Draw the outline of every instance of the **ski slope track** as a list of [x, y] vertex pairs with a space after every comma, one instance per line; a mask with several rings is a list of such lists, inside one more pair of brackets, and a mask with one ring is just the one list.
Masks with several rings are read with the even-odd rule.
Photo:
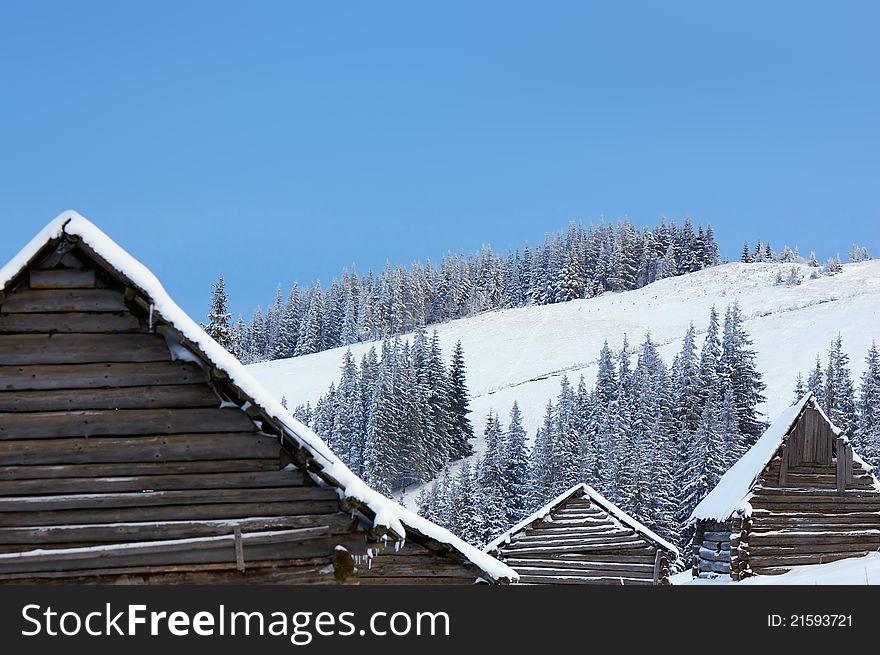
[[[672, 362], [690, 322], [696, 326], [699, 348], [713, 304], [722, 316], [727, 305], [738, 302], [746, 319], [745, 326], [758, 353], [757, 362], [767, 385], [767, 402], [760, 408], [771, 421], [792, 402], [795, 377], [799, 371], [806, 375], [820, 353], [824, 370], [829, 342], [840, 332], [856, 382], [864, 369], [864, 358], [872, 339], [880, 340], [880, 260], [845, 265], [839, 275], [810, 279], [813, 268], [800, 264], [803, 283], [790, 288], [773, 284], [779, 271], [786, 277], [792, 265], [771, 263], [755, 264], [730, 263], [682, 276], [661, 280], [638, 290], [557, 304], [495, 311], [430, 327], [437, 328], [446, 361], [458, 339], [463, 343], [467, 367], [467, 382], [471, 395], [472, 421], [479, 434], [489, 410], [500, 413], [504, 424], [514, 400], [519, 403], [530, 438], [540, 424], [547, 402], [558, 394], [561, 378], [566, 375], [575, 386], [582, 375], [589, 385], [595, 380], [599, 352], [606, 338], [613, 349], [620, 350], [625, 334], [634, 350], [649, 331], [667, 365]], [[277, 397], [285, 396], [291, 408], [307, 402], [314, 403], [339, 377], [345, 347], [314, 354], [252, 365], [248, 369]], [[376, 342], [370, 342], [350, 346], [357, 362]], [[407, 502], [414, 494], [408, 490]]]

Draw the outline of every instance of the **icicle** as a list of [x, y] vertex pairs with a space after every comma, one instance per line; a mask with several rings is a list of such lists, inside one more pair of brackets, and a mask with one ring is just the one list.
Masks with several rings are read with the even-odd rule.
[[153, 322], [154, 304], [152, 303], [150, 304], [149, 313], [149, 330], [152, 331], [153, 329]]

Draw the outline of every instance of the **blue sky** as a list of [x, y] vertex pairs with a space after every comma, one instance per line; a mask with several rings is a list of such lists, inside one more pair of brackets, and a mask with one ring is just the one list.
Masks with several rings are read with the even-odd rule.
[[654, 224], [661, 215], [713, 223], [725, 254], [737, 257], [743, 239], [795, 244], [827, 257], [857, 241], [880, 255], [880, 85], [878, 81], [880, 4], [874, 2], [602, 3], [521, 3], [82, 2], [0, 4], [0, 259], [7, 260], [48, 220], [69, 207], [89, 217], [155, 271], [186, 310], [203, 317], [211, 283], [220, 271], [226, 273], [235, 309], [245, 313], [269, 299], [276, 284], [328, 278], [353, 261], [359, 269], [440, 256], [447, 249], [471, 251], [486, 242], [502, 250], [564, 227], [569, 220], [629, 217], [639, 225]]

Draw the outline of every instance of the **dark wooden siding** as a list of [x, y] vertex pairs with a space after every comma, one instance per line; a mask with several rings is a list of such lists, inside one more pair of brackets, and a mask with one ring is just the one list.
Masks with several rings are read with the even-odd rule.
[[634, 584], [649, 585], [654, 583], [656, 566], [658, 583], [664, 583], [668, 580], [670, 556], [630, 528], [624, 525], [584, 495], [575, 495], [550, 511], [550, 520], [537, 521], [524, 530], [512, 535], [510, 543], [499, 546], [499, 554], [502, 560], [518, 572], [522, 583], [543, 584]]
[[377, 552], [370, 562], [358, 565], [358, 574], [361, 584], [472, 584], [480, 578], [487, 578], [479, 569], [450, 555], [437, 553], [408, 539], [404, 546], [397, 550], [391, 546]]
[[[173, 361], [165, 338], [153, 332], [149, 315], [133, 301], [121, 281], [90, 261], [89, 253], [75, 251], [48, 258], [54, 269], [32, 269], [0, 298], [0, 581], [157, 583], [294, 582], [357, 582], [360, 574], [371, 583], [472, 582], [477, 576], [473, 567], [408, 542], [402, 550], [378, 549], [371, 567], [367, 567], [368, 538], [350, 513], [341, 510], [336, 489], [316, 485], [303, 471], [290, 465], [293, 458], [282, 448], [278, 437], [261, 432], [245, 412], [225, 401], [229, 396], [208, 371], [191, 362]], [[2, 554], [30, 552], [38, 548], [49, 553], [4, 559]]]

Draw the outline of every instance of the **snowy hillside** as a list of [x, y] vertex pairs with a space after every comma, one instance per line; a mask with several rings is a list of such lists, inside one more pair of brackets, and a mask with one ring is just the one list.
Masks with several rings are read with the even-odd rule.
[[[566, 375], [575, 383], [582, 374], [589, 384], [594, 379], [598, 354], [605, 338], [615, 350], [621, 346], [625, 333], [635, 345], [649, 329], [668, 364], [681, 346], [681, 339], [691, 320], [700, 334], [705, 330], [711, 305], [722, 309], [737, 300], [747, 320], [746, 327], [755, 342], [760, 370], [765, 374], [767, 402], [762, 410], [772, 418], [791, 402], [794, 378], [799, 370], [806, 374], [818, 353], [824, 355], [832, 338], [840, 331], [856, 377], [864, 370], [864, 356], [872, 338], [880, 338], [880, 260], [846, 265], [841, 275], [809, 279], [810, 267], [802, 267], [806, 279], [799, 287], [774, 286], [778, 270], [786, 274], [792, 265], [732, 263], [657, 282], [639, 290], [558, 304], [498, 311], [437, 325], [445, 356], [459, 338], [465, 350], [475, 427], [481, 431], [485, 414], [491, 409], [506, 417], [514, 400], [519, 402], [530, 434], [537, 428], [547, 401], [558, 393], [561, 376]], [[313, 402], [338, 380], [344, 347], [311, 355], [253, 365], [248, 368], [278, 397], [285, 396], [291, 408], [306, 402]], [[364, 343], [350, 347], [357, 360], [374, 344]]]

